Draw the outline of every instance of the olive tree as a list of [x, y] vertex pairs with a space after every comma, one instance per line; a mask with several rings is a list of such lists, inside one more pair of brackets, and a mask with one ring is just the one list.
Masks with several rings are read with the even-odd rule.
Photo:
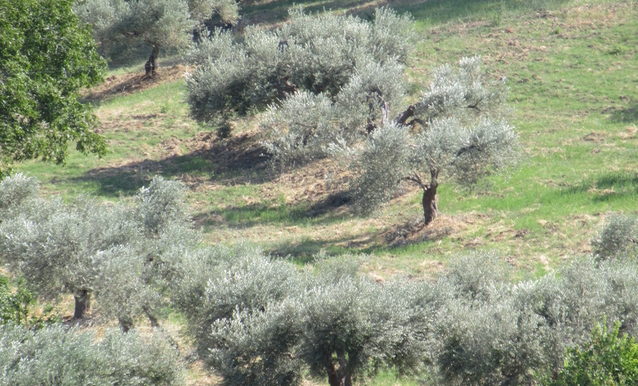
[[241, 116], [283, 103], [298, 93], [312, 103], [331, 103], [341, 98], [340, 106], [347, 107], [346, 96], [338, 97], [339, 92], [347, 84], [357, 85], [366, 95], [357, 96], [366, 106], [378, 104], [381, 99], [393, 100], [402, 96], [402, 82], [395, 82], [390, 91], [378, 86], [365, 74], [380, 67], [387, 71], [388, 77], [392, 77], [406, 60], [412, 44], [411, 20], [388, 9], [377, 10], [371, 23], [353, 16], [340, 16], [329, 14], [311, 15], [305, 14], [299, 9], [292, 9], [289, 22], [273, 30], [247, 28], [241, 40], [236, 39], [228, 33], [218, 32], [211, 35], [210, 40], [203, 41], [191, 56], [197, 67], [188, 79], [189, 101], [192, 114], [197, 120], [219, 125], [223, 128], [228, 125], [228, 120], [237, 115]]
[[276, 163], [287, 165], [328, 156], [344, 157], [352, 161], [352, 169], [356, 172], [352, 189], [359, 210], [369, 212], [394, 195], [401, 182], [414, 183], [423, 190], [423, 220], [428, 225], [437, 215], [437, 192], [440, 182], [447, 178], [469, 186], [484, 176], [510, 164], [517, 156], [517, 135], [504, 118], [505, 85], [503, 80], [491, 80], [481, 68], [481, 60], [476, 57], [461, 59], [458, 66], [444, 65], [435, 70], [430, 84], [415, 104], [402, 106], [406, 91], [404, 66], [413, 45], [411, 20], [388, 9], [378, 9], [371, 23], [352, 17], [324, 14], [311, 16], [293, 9], [289, 23], [273, 31], [249, 30], [242, 42], [236, 42], [229, 34], [217, 33], [191, 56], [198, 67], [188, 80], [189, 102], [193, 116], [198, 120], [221, 123], [221, 128], [228, 130], [227, 119], [267, 108], [260, 122], [266, 137], [265, 146]]
[[501, 273], [493, 274], [502, 270], [496, 260], [486, 255], [470, 256], [475, 262], [467, 268], [468, 257], [450, 271], [445, 273], [434, 286], [442, 305], [436, 309], [433, 344], [430, 348], [434, 366], [447, 384], [533, 384], [535, 379], [555, 376], [563, 366], [566, 352], [569, 348], [587, 341], [592, 327], [605, 318], [612, 323], [618, 321], [622, 331], [635, 336], [638, 319], [636, 288], [638, 288], [637, 267], [631, 259], [619, 259], [602, 261], [592, 258], [577, 259], [553, 273], [537, 279], [513, 282]]
[[35, 330], [17, 326], [0, 326], [0, 386], [25, 385], [102, 385], [106, 384], [129, 385], [184, 385], [184, 367], [177, 350], [168, 343], [165, 338], [157, 334], [146, 334], [142, 336], [133, 332], [125, 334], [108, 328], [99, 339], [95, 333], [67, 327], [58, 324]]
[[56, 198], [46, 199], [33, 194], [34, 181], [17, 174], [0, 182], [0, 197], [14, 197], [10, 201], [15, 205], [0, 224], [0, 256], [14, 272], [22, 274], [40, 295], [54, 297], [69, 293], [75, 297], [74, 319], [82, 318], [89, 307], [91, 296], [96, 294], [100, 307], [106, 315], [117, 318], [124, 330], [129, 330], [136, 315], [146, 315], [153, 324], [157, 324], [155, 312], [163, 305], [162, 301], [175, 269], [174, 263], [180, 250], [195, 246], [199, 240], [198, 234], [190, 228], [182, 201], [184, 190], [180, 184], [157, 177], [137, 194], [135, 206], [102, 203], [82, 198], [67, 204]]
[[67, 293], [73, 294], [75, 301], [74, 318], [78, 319], [83, 317], [90, 304], [90, 297], [99, 276], [99, 269], [108, 249], [129, 243], [136, 230], [135, 224], [126, 220], [123, 212], [117, 208], [100, 205], [90, 200], [80, 202], [72, 206], [64, 204], [58, 199], [49, 200], [39, 199], [29, 203], [37, 208], [26, 210], [13, 218], [3, 221], [0, 225], [0, 244], [3, 250], [2, 254], [12, 268], [26, 277], [27, 281], [37, 289], [39, 294], [52, 297]]
[[494, 84], [484, 79], [478, 57], [461, 59], [457, 68], [443, 66], [436, 71], [431, 85], [418, 102], [410, 106], [394, 119], [385, 121], [383, 125], [374, 130], [359, 148], [342, 143], [333, 144], [333, 152], [345, 154], [351, 158], [357, 174], [353, 185], [354, 195], [358, 208], [364, 212], [371, 212], [381, 203], [393, 197], [400, 183], [404, 181], [415, 184], [422, 190], [422, 206], [425, 225], [429, 224], [438, 214], [437, 191], [441, 180], [447, 177], [463, 185], [471, 185], [482, 177], [511, 164], [516, 160], [518, 152], [517, 136], [513, 128], [501, 115], [503, 96], [501, 82]]
[[233, 0], [86, 0], [78, 3], [75, 7], [76, 13], [87, 23], [92, 26], [95, 38], [103, 48], [103, 54], [108, 53], [109, 47], [115, 40], [129, 45], [143, 43], [150, 49], [150, 54], [145, 65], [146, 76], [156, 76], [158, 65], [157, 60], [162, 49], [182, 49], [188, 47], [192, 40], [192, 34], [203, 27], [205, 22], [217, 16], [224, 24], [235, 24], [238, 19], [238, 4]]
[[[187, 317], [189, 334], [194, 338], [200, 355], [205, 362], [223, 376], [226, 384], [235, 385], [258, 383], [266, 385], [300, 384], [304, 370], [308, 368], [313, 375], [327, 380], [332, 385], [351, 385], [354, 380], [373, 373], [381, 367], [392, 367], [407, 372], [420, 369], [431, 322], [431, 292], [422, 284], [389, 283], [383, 286], [356, 275], [350, 267], [342, 264], [327, 264], [316, 273], [299, 272], [292, 264], [272, 260], [260, 255], [240, 256], [246, 252], [224, 250], [239, 256], [229, 259], [210, 256], [204, 264], [201, 258], [185, 260], [185, 266], [194, 266], [178, 285], [181, 294], [175, 301]], [[202, 264], [213, 265], [217, 268], [202, 271]]]
[[634, 216], [618, 214], [614, 214], [608, 218], [603, 228], [599, 233], [592, 241], [593, 253], [596, 257], [601, 259], [616, 258], [631, 256], [635, 257], [638, 256], [638, 217]]

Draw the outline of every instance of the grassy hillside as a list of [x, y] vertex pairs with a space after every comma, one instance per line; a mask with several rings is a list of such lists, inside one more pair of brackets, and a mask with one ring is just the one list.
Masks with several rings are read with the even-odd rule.
[[[266, 169], [255, 119], [235, 122], [235, 137], [219, 141], [211, 128], [201, 127], [189, 118], [183, 74], [189, 70], [183, 65], [165, 66], [158, 82], [141, 81], [141, 65], [114, 71], [105, 84], [86, 95], [95, 107], [111, 152], [102, 159], [73, 154], [64, 167], [29, 161], [18, 168], [41, 179], [46, 191], [72, 196], [86, 193], [110, 199], [129, 196], [156, 174], [180, 179], [191, 187], [190, 202], [197, 224], [203, 227], [210, 242], [232, 243], [246, 240], [259, 244], [275, 255], [289, 256], [304, 264], [322, 250], [327, 254], [366, 253], [365, 269], [383, 277], [400, 271], [417, 275], [436, 271], [451, 255], [471, 249], [495, 249], [523, 271], [541, 274], [564, 258], [589, 252], [589, 241], [609, 211], [637, 211], [638, 177], [638, 12], [634, 1], [392, 1], [390, 5], [413, 13], [421, 37], [410, 64], [409, 79], [414, 96], [428, 81], [431, 69], [440, 64], [457, 61], [461, 56], [480, 55], [494, 76], [508, 77], [511, 118], [520, 133], [525, 153], [517, 167], [489, 180], [472, 191], [464, 191], [446, 183], [440, 190], [441, 217], [428, 228], [419, 227], [419, 193], [406, 186], [406, 192], [371, 218], [356, 217], [335, 193], [344, 189], [348, 174], [327, 160], [278, 175]], [[266, 1], [245, 9], [246, 20], [264, 23], [280, 22], [292, 1]], [[383, 2], [352, 1], [300, 2], [313, 10], [326, 8], [339, 12], [369, 13], [372, 7]]]

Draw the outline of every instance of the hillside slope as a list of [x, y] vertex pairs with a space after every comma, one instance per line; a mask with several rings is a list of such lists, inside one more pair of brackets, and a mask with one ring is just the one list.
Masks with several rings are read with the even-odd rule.
[[[310, 261], [315, 254], [367, 253], [365, 269], [381, 277], [399, 272], [417, 275], [437, 271], [449, 256], [471, 249], [496, 249], [522, 270], [541, 273], [556, 265], [562, 258], [589, 252], [589, 241], [609, 211], [635, 211], [638, 188], [638, 9], [633, 1], [552, 2], [564, 7], [540, 11], [498, 8], [493, 1], [480, 2], [452, 13], [454, 1], [400, 2], [390, 4], [413, 12], [421, 38], [409, 67], [411, 89], [416, 96], [426, 83], [433, 67], [470, 55], [481, 55], [492, 75], [508, 77], [512, 120], [520, 134], [525, 152], [519, 166], [487, 181], [470, 193], [445, 184], [440, 192], [441, 217], [427, 229], [419, 225], [419, 194], [407, 185], [403, 193], [372, 218], [355, 217], [341, 193], [346, 189], [348, 175], [337, 163], [323, 161], [281, 174], [266, 169], [264, 151], [260, 145], [256, 118], [236, 122], [235, 137], [221, 141], [210, 128], [201, 127], [189, 118], [185, 101], [184, 66], [167, 67], [159, 83], [140, 85], [133, 75], [114, 75], [88, 98], [96, 103], [102, 131], [112, 150], [103, 160], [73, 154], [65, 167], [29, 162], [18, 168], [41, 179], [46, 190], [66, 195], [93, 194], [109, 199], [132, 194], [155, 174], [178, 178], [191, 186], [190, 201], [196, 223], [204, 228], [210, 243], [256, 242], [274, 255], [291, 257], [300, 262]], [[249, 19], [262, 10], [273, 17], [264, 21], [278, 21], [285, 2], [265, 2], [246, 10]], [[352, 2], [336, 11], [366, 12], [373, 2]], [[335, 8], [326, 2], [312, 2], [310, 6]]]

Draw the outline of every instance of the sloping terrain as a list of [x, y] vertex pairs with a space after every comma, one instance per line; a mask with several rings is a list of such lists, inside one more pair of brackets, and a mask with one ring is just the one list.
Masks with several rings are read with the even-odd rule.
[[[111, 75], [103, 85], [87, 93], [87, 99], [96, 104], [101, 133], [109, 140], [110, 152], [103, 160], [74, 154], [64, 167], [28, 162], [19, 168], [42, 179], [46, 190], [70, 196], [85, 193], [111, 198], [130, 195], [157, 173], [182, 180], [192, 189], [190, 200], [196, 223], [204, 229], [210, 243], [250, 241], [261, 245], [272, 254], [306, 262], [322, 250], [328, 254], [367, 253], [366, 270], [382, 276], [403, 272], [416, 275], [435, 271], [452, 255], [470, 249], [496, 249], [522, 270], [543, 273], [565, 257], [589, 252], [589, 241], [609, 211], [635, 211], [638, 188], [638, 116], [636, 112], [638, 100], [638, 13], [634, 2], [558, 2], [564, 7], [534, 11], [498, 8], [493, 1], [475, 2], [453, 14], [454, 1], [399, 2], [389, 4], [413, 12], [422, 38], [415, 50], [409, 73], [414, 96], [427, 84], [430, 70], [440, 64], [457, 61], [461, 56], [480, 55], [494, 77], [507, 76], [510, 93], [511, 119], [519, 131], [525, 153], [517, 167], [487, 181], [472, 191], [463, 191], [445, 183], [440, 192], [441, 217], [428, 227], [419, 225], [419, 193], [411, 187], [369, 219], [353, 215], [346, 194], [349, 175], [342, 166], [328, 159], [293, 170], [275, 171], [267, 167], [267, 156], [260, 144], [258, 118], [235, 122], [233, 137], [219, 140], [212, 128], [201, 127], [189, 118], [183, 74], [189, 69], [182, 65], [163, 68], [159, 81], [147, 82], [138, 73]], [[263, 2], [245, 10], [249, 20], [261, 12], [265, 22], [278, 21], [287, 2]], [[310, 7], [359, 12], [378, 3], [353, 1], [346, 4], [310, 3]]]

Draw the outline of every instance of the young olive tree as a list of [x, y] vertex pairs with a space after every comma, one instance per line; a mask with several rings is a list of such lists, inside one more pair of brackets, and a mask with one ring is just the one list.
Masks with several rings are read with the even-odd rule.
[[104, 49], [102, 53], [107, 53], [110, 45], [115, 41], [123, 41], [130, 45], [143, 43], [149, 47], [150, 54], [145, 66], [146, 76], [155, 76], [158, 68], [157, 60], [162, 49], [182, 49], [188, 47], [192, 39], [193, 31], [197, 30], [203, 26], [205, 22], [217, 16], [224, 24], [234, 24], [238, 19], [238, 4], [233, 0], [86, 0], [78, 3], [75, 7], [76, 13], [87, 23], [92, 26], [95, 38]]
[[[367, 108], [378, 103], [383, 99], [389, 101], [402, 97], [402, 82], [379, 85], [375, 84], [378, 77], [386, 73], [388, 79], [401, 70], [401, 65], [407, 58], [412, 40], [411, 22], [409, 18], [400, 16], [388, 9], [377, 10], [373, 21], [369, 23], [353, 16], [338, 16], [330, 14], [308, 15], [297, 9], [292, 9], [289, 22], [276, 29], [268, 31], [249, 27], [241, 40], [236, 40], [228, 33], [216, 32], [207, 40], [203, 41], [191, 56], [197, 67], [188, 80], [189, 102], [192, 115], [198, 120], [227, 127], [229, 119], [236, 115], [243, 116], [251, 112], [280, 105], [299, 93], [302, 100], [293, 103], [330, 104], [341, 98], [340, 106], [345, 109], [349, 105], [345, 95], [337, 97], [343, 87], [351, 83], [351, 87], [358, 86], [365, 95], [357, 95]], [[303, 134], [304, 138], [295, 138], [301, 143], [313, 141], [312, 136], [317, 130], [306, 128], [312, 132]], [[368, 72], [380, 68], [385, 69], [372, 76], [367, 76]], [[347, 126], [339, 128], [348, 131]]]

